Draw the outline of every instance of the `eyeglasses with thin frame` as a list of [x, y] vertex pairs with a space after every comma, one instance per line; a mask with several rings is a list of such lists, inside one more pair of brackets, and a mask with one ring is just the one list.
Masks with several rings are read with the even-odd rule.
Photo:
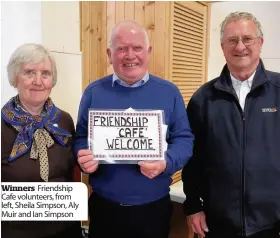
[[241, 38], [236, 37], [232, 37], [225, 40], [224, 43], [229, 46], [235, 46], [240, 42], [238, 41], [242, 41], [242, 42], [245, 46], [249, 46], [254, 44], [256, 40], [260, 38], [261, 37], [250, 37], [246, 36]]

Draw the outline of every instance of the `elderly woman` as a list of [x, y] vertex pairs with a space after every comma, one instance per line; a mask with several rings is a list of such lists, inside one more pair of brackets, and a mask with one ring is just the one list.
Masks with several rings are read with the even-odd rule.
[[[74, 157], [72, 150], [72, 138], [75, 131], [73, 121], [70, 115], [56, 107], [49, 96], [57, 80], [57, 74], [55, 61], [50, 54], [42, 45], [34, 44], [26, 44], [19, 47], [11, 57], [8, 66], [8, 78], [11, 85], [17, 89], [18, 95], [10, 99], [3, 107], [1, 113], [1, 178], [2, 182], [69, 182], [73, 181]], [[10, 221], [2, 222], [2, 237], [9, 238], [19, 237], [20, 238], [67, 238], [71, 237], [80, 238], [81, 234], [80, 222], [70, 221]]]

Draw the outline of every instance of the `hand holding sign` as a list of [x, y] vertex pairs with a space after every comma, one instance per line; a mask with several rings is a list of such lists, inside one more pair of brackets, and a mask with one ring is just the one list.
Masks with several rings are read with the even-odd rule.
[[147, 177], [151, 179], [157, 176], [163, 172], [166, 168], [166, 161], [164, 160], [158, 160], [156, 161], [142, 161], [138, 162], [138, 164], [140, 167], [141, 173]]
[[83, 171], [87, 173], [92, 173], [96, 171], [98, 167], [98, 161], [94, 159], [93, 154], [91, 150], [83, 149], [78, 151], [78, 162]]

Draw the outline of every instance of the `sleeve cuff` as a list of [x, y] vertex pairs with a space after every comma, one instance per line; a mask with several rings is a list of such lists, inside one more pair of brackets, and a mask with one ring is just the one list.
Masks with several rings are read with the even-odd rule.
[[202, 200], [201, 202], [200, 198], [197, 198], [193, 199], [186, 199], [183, 204], [183, 206], [184, 212], [186, 216], [192, 215], [199, 212], [203, 211]]
[[168, 156], [166, 154], [166, 168], [164, 172], [162, 173], [169, 176], [171, 176], [173, 175], [172, 163]]

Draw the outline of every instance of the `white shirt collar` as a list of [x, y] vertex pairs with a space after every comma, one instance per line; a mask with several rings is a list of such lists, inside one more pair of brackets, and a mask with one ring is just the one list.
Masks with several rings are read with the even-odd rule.
[[232, 85], [234, 89], [239, 100], [239, 103], [242, 109], [244, 110], [245, 104], [245, 102], [247, 95], [251, 90], [251, 88], [253, 81], [254, 76], [256, 71], [246, 80], [242, 81], [237, 79], [230, 73], [230, 76], [232, 81]]
[[242, 84], [243, 82], [245, 83], [246, 81], [246, 83], [249, 87], [250, 88], [252, 87], [253, 79], [256, 72], [255, 70], [252, 75], [246, 80], [242, 81], [237, 79], [230, 73], [230, 75], [234, 89], [235, 87], [236, 86]]

